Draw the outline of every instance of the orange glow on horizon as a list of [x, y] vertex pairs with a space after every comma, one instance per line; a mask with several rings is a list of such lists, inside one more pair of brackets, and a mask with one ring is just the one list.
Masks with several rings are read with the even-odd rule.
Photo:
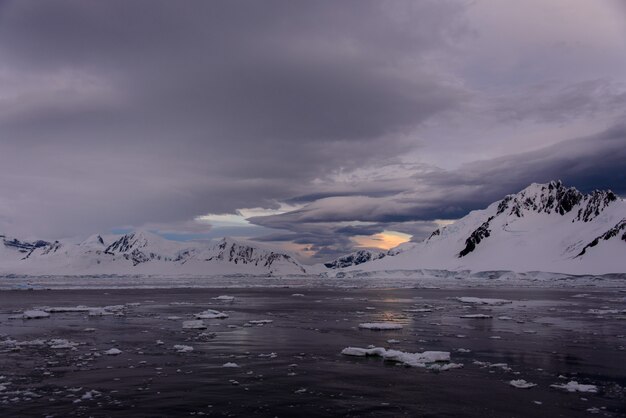
[[368, 236], [356, 236], [351, 239], [357, 244], [358, 247], [369, 248], [377, 248], [387, 250], [395, 247], [410, 240], [411, 235], [406, 234], [394, 231], [383, 231], [383, 232]]

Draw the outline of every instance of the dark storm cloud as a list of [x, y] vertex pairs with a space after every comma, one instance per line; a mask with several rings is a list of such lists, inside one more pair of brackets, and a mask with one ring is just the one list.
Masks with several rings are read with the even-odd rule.
[[[430, 69], [422, 58], [431, 51], [445, 48], [462, 29], [463, 3], [443, 1], [407, 2], [190, 2], [92, 1], [2, 2], [0, 13], [0, 80], [8, 93], [0, 98], [2, 143], [5, 150], [0, 160], [12, 176], [0, 181], [3, 195], [11, 201], [5, 211], [14, 221], [42, 234], [82, 233], [89, 229], [148, 222], [180, 221], [206, 213], [233, 212], [240, 207], [270, 207], [301, 192], [302, 185], [341, 167], [354, 167], [394, 156], [415, 146], [401, 135], [435, 114], [459, 106], [467, 93]], [[37, 190], [36, 198], [23, 191]]]
[[[453, 171], [436, 170], [407, 178], [414, 185], [393, 196], [337, 196], [316, 200], [297, 210], [278, 215], [249, 218], [251, 222], [263, 226], [288, 230], [300, 233], [312, 230], [327, 230], [325, 237], [333, 233], [349, 236], [373, 234], [386, 229], [409, 233], [416, 238], [425, 238], [428, 226], [434, 230], [433, 224], [423, 222], [441, 219], [452, 219], [462, 216], [471, 210], [483, 208], [508, 194], [515, 193], [533, 182], [542, 183], [561, 178], [568, 186], [574, 186], [585, 192], [598, 188], [610, 189], [621, 195], [626, 194], [626, 124], [621, 124], [595, 135], [567, 141], [535, 151], [472, 163]], [[345, 226], [341, 223], [356, 221], [373, 223], [364, 225]], [[410, 229], [408, 221], [413, 221], [418, 228]]]
[[[303, 208], [280, 215], [256, 218], [244, 229], [262, 235], [259, 240], [299, 244], [320, 259], [353, 249], [355, 238], [391, 230], [422, 238], [435, 228], [435, 218], [456, 218], [535, 182], [559, 178], [580, 188], [611, 187], [624, 194], [624, 125], [594, 136], [587, 135], [624, 118], [626, 106], [623, 9], [612, 3], [556, 0], [550, 8], [541, 0], [518, 3], [456, 0], [388, 1], [133, 1], [0, 1], [0, 212], [0, 231], [46, 238], [80, 235], [122, 227], [151, 226], [172, 236], [218, 234], [217, 229], [193, 219], [204, 214], [236, 213], [239, 208], [282, 209], [286, 203]], [[568, 19], [558, 19], [566, 8]]]

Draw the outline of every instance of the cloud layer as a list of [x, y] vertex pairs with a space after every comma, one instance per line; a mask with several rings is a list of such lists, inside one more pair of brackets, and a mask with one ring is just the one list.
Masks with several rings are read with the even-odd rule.
[[51, 1], [24, 1], [0, 2], [0, 198], [0, 231], [24, 236], [58, 238], [126, 227], [147, 226], [181, 236], [214, 236], [220, 226], [193, 221], [204, 214], [233, 214], [244, 208], [278, 209], [287, 203], [301, 208], [283, 214], [253, 218], [242, 234], [306, 249], [307, 255], [322, 259], [355, 248], [355, 237], [372, 235], [387, 230], [409, 233], [417, 239], [436, 226], [434, 220], [459, 217], [531, 182], [560, 178], [581, 188], [610, 187], [623, 194], [625, 129], [619, 122], [626, 116], [626, 12], [617, 2], [555, 1], [548, 5], [539, 0], [523, 7], [492, 0], [352, 1], [188, 1]]

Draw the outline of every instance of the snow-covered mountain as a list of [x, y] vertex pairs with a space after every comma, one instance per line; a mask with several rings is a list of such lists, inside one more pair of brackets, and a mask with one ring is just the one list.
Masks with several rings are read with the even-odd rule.
[[242, 241], [226, 238], [210, 243], [180, 242], [168, 240], [147, 231], [136, 231], [121, 236], [109, 237], [94, 235], [79, 244], [41, 241], [29, 242], [0, 235], [0, 274], [44, 274], [48, 275], [101, 274], [116, 274], [125, 275], [132, 274], [149, 275], [182, 274], [204, 275], [235, 274], [265, 275], [302, 274], [306, 273], [304, 267], [290, 255], [282, 252], [264, 248]]
[[428, 269], [485, 271], [504, 270], [519, 272], [539, 271], [578, 274], [626, 273], [626, 202], [610, 191], [595, 191], [586, 195], [573, 188], [565, 187], [559, 180], [544, 184], [533, 184], [516, 194], [510, 195], [482, 210], [474, 211], [454, 223], [433, 232], [429, 238], [396, 251], [392, 250], [383, 257], [362, 263], [346, 266], [343, 270], [375, 271]]

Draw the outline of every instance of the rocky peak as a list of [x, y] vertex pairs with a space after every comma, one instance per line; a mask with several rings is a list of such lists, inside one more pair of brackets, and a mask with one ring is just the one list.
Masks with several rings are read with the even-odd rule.
[[497, 214], [505, 213], [519, 217], [523, 217], [525, 211], [530, 211], [538, 213], [556, 213], [563, 215], [569, 212], [583, 199], [583, 195], [577, 189], [564, 187], [560, 180], [544, 184], [540, 184], [534, 183], [515, 195], [510, 195], [504, 198], [498, 206]]
[[592, 193], [585, 195], [582, 202], [575, 219], [579, 221], [588, 222], [592, 220], [596, 217], [613, 202], [619, 198], [610, 190], [605, 191], [595, 190]]
[[365, 250], [359, 250], [352, 253], [338, 258], [330, 262], [323, 264], [328, 268], [334, 269], [347, 267], [361, 264], [367, 262], [383, 258], [388, 254], [384, 252]]

